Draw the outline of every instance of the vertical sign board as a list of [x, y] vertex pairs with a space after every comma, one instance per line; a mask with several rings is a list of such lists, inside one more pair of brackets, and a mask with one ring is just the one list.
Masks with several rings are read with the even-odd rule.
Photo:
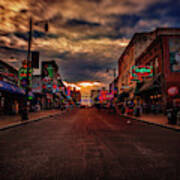
[[48, 93], [52, 93], [53, 89], [53, 64], [52, 66], [51, 62], [44, 62], [42, 65], [42, 85], [43, 91]]

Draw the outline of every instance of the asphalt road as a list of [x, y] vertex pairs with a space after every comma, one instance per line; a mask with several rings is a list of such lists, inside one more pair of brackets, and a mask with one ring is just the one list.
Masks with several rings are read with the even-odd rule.
[[180, 179], [180, 133], [164, 128], [135, 121], [127, 125], [125, 118], [124, 120], [117, 115], [111, 114], [103, 110], [89, 109], [76, 109], [51, 118], [46, 119], [26, 125], [6, 130], [0, 132], [0, 180], [39, 180], [43, 179], [56, 180], [70, 180], [68, 179], [79, 180], [83, 179], [86, 180], [111, 180], [115, 179], [122, 180], [173, 180]]

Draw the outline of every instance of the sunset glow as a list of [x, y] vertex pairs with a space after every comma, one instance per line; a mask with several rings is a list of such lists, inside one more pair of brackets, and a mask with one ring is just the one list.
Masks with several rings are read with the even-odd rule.
[[82, 87], [89, 87], [98, 86], [102, 86], [102, 84], [98, 82], [81, 82], [78, 84]]

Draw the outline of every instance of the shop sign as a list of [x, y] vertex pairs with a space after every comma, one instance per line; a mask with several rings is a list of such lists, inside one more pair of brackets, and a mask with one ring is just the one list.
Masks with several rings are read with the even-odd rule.
[[13, 73], [7, 68], [3, 66], [3, 68], [1, 65], [0, 70], [0, 79], [5, 82], [15, 85], [17, 85], [17, 75]]
[[52, 94], [47, 93], [46, 95], [47, 99], [52, 100], [53, 96]]
[[59, 92], [59, 88], [57, 80], [57, 78], [61, 78], [60, 77], [57, 72], [56, 68], [54, 67], [54, 63], [50, 62], [45, 62], [44, 64], [43, 62], [42, 69], [42, 84], [43, 92], [50, 93], [55, 93]]
[[145, 78], [152, 77], [153, 75], [153, 67], [151, 66], [146, 66], [140, 65], [142, 66], [132, 66], [131, 73], [131, 80], [134, 81], [142, 81], [144, 77]]
[[116, 91], [111, 91], [113, 92], [108, 93], [108, 91], [106, 91], [102, 90], [100, 93], [99, 100], [102, 101], [111, 100], [113, 98]]
[[179, 90], [177, 86], [173, 86], [169, 88], [168, 91], [168, 95], [170, 96], [174, 96], [178, 94], [179, 92]]
[[127, 89], [131, 86], [126, 85], [128, 86], [123, 85], [125, 86], [121, 86], [121, 89]]
[[43, 64], [42, 71], [42, 78], [47, 77], [54, 78], [54, 71], [55, 71], [52, 64], [47, 62], [47, 64]]
[[32, 91], [34, 92], [41, 93], [42, 91], [42, 84], [41, 77], [33, 77], [32, 84]]

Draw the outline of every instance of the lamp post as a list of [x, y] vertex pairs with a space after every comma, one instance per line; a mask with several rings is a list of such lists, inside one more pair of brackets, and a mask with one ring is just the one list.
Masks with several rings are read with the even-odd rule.
[[[29, 32], [28, 45], [27, 60], [27, 73], [26, 80], [25, 95], [25, 103], [22, 105], [24, 105], [22, 115], [22, 120], [27, 120], [29, 119], [28, 114], [28, 99], [29, 95], [30, 83], [29, 78], [30, 80], [30, 68], [34, 68], [32, 67], [31, 56], [31, 52], [32, 36], [32, 30], [33, 22], [32, 17], [30, 17], [29, 22]], [[48, 30], [48, 23], [49, 22], [45, 21], [45, 32], [49, 31]]]
[[31, 52], [32, 36], [32, 17], [30, 17], [29, 22], [29, 32], [28, 45], [27, 60], [27, 71], [26, 80], [25, 95], [25, 101], [22, 114], [22, 120], [27, 120], [29, 119], [28, 114], [28, 103], [29, 87], [30, 83], [29, 80], [30, 72], [31, 60], [30, 56], [31, 58]]

